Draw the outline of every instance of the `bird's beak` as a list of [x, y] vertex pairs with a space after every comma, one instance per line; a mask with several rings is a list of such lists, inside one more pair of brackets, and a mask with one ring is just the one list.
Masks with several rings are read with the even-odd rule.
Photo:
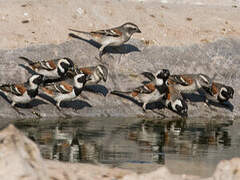
[[136, 33], [141, 33], [140, 29], [137, 29]]

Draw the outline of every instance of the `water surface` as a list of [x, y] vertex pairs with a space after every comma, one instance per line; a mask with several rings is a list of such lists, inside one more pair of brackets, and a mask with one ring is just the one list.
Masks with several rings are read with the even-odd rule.
[[30, 138], [37, 143], [44, 158], [49, 159], [63, 161], [87, 163], [92, 163], [96, 164], [101, 163], [111, 166], [129, 169], [139, 172], [148, 172], [166, 164], [172, 173], [183, 173], [199, 175], [205, 177], [212, 175], [218, 162], [224, 159], [230, 159], [233, 157], [240, 157], [240, 152], [239, 148], [240, 144], [240, 125], [237, 121], [219, 120], [218, 119], [210, 120], [197, 119], [193, 120], [189, 119], [185, 120], [177, 119], [164, 121], [162, 120], [150, 120], [135, 118], [74, 118], [76, 119], [40, 120], [24, 120], [14, 121], [14, 124], [26, 134]]

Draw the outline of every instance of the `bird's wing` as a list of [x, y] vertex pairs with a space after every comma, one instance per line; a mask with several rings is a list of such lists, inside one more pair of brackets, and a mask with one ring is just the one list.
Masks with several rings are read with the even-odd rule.
[[5, 92], [15, 94], [13, 95], [19, 96], [23, 95], [27, 90], [27, 88], [22, 84], [3, 84], [5, 85], [1, 85], [0, 88], [1, 90]]
[[192, 84], [194, 80], [192, 80], [194, 79], [186, 75], [171, 75], [170, 77], [169, 75], [168, 83], [169, 81], [171, 85], [171, 83], [174, 84], [179, 84], [184, 86], [188, 86]]
[[78, 69], [84, 73], [84, 74], [89, 75], [93, 74], [93, 72], [95, 68], [96, 67], [91, 66], [93, 67], [81, 67]]
[[134, 92], [142, 94], [149, 94], [153, 92], [154, 90], [155, 92], [156, 87], [155, 86], [151, 81], [150, 83], [140, 86], [132, 90]]
[[57, 60], [53, 59], [54, 60], [46, 60], [37, 62], [39, 65], [39, 69], [43, 69], [51, 71], [52, 70], [56, 69], [57, 67]]
[[106, 36], [119, 37], [123, 34], [122, 33], [119, 28], [110, 28], [112, 29], [100, 30], [96, 31], [92, 31], [91, 34], [97, 34]]
[[61, 81], [61, 82], [55, 84], [55, 87], [57, 91], [63, 94], [67, 94], [72, 92], [73, 88], [73, 86], [69, 84], [69, 83], [65, 81]]
[[168, 88], [168, 92], [166, 94], [166, 99], [168, 99], [168, 100], [173, 102], [177, 99], [183, 99], [182, 95], [181, 94], [174, 86], [175, 85], [169, 85]]
[[153, 73], [149, 72], [142, 72], [141, 74], [145, 77], [149, 79], [150, 81], [154, 81], [155, 79], [155, 75], [154, 77]]

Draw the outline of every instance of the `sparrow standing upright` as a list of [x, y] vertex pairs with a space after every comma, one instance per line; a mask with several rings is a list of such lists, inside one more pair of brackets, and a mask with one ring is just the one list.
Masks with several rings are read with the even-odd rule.
[[28, 81], [24, 83], [10, 84], [4, 84], [0, 86], [0, 91], [4, 93], [12, 102], [11, 101], [11, 106], [19, 113], [20, 113], [15, 107], [16, 104], [21, 103], [29, 103], [37, 94], [38, 96], [38, 89], [40, 84], [43, 83], [43, 75], [32, 75], [28, 80]]
[[137, 25], [134, 24], [130, 22], [128, 22], [120, 26], [109, 29], [103, 30], [94, 31], [90, 32], [86, 32], [72, 29], [69, 29], [69, 30], [80, 33], [86, 34], [91, 36], [91, 38], [97, 42], [102, 45], [99, 50], [99, 53], [100, 61], [103, 54], [104, 48], [108, 46], [119, 46], [123, 44], [129, 40], [134, 33], [141, 33], [141, 32]]
[[68, 70], [73, 70], [74, 66], [74, 64], [72, 60], [68, 58], [64, 57], [65, 58], [61, 58], [49, 60], [45, 60], [33, 62], [33, 61], [25, 57], [18, 57], [28, 63], [32, 70], [39, 74], [41, 74], [48, 77], [55, 78], [60, 78], [64, 77]]
[[61, 81], [48, 84], [45, 86], [40, 89], [42, 89], [44, 93], [53, 98], [56, 102], [56, 106], [60, 112], [61, 109], [60, 104], [63, 101], [67, 100], [71, 100], [77, 97], [81, 93], [83, 88], [85, 84], [88, 79], [88, 76], [82, 73], [78, 73], [80, 74], [75, 75], [73, 79], [68, 79]]
[[126, 94], [131, 96], [144, 104], [142, 106], [144, 112], [145, 110], [146, 112], [146, 106], [148, 103], [155, 102], [159, 100], [164, 96], [167, 91], [167, 87], [166, 82], [170, 74], [169, 70], [165, 69], [162, 69], [156, 73], [154, 81], [152, 81], [143, 85], [128, 91], [112, 91], [111, 94], [119, 95], [120, 94]]

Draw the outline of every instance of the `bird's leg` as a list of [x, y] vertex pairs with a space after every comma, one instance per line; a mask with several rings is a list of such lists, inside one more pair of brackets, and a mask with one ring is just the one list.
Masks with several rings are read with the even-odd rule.
[[56, 104], [57, 109], [63, 114], [65, 118], [70, 118], [71, 116], [70, 115], [66, 114], [62, 111], [62, 109], [60, 105], [61, 105], [61, 101], [57, 101]]
[[206, 106], [211, 110], [216, 112], [217, 110], [218, 109], [213, 108], [209, 102], [209, 101], [205, 96], [204, 105]]
[[143, 104], [142, 108], [144, 113], [146, 113], [146, 104], [148, 103], [143, 103]]
[[25, 114], [19, 111], [15, 106], [16, 103], [14, 102], [12, 102], [11, 105], [14, 110], [19, 114], [25, 116]]
[[[104, 51], [106, 47], [110, 45], [111, 44], [104, 44], [106, 45], [102, 45], [99, 50], [99, 57], [102, 62], [102, 56], [104, 55]], [[114, 57], [108, 53], [107, 54], [110, 59], [114, 59]]]
[[56, 103], [56, 107], [61, 113], [61, 109], [60, 105], [61, 101], [57, 101]]
[[83, 99], [88, 100], [90, 99], [85, 95], [84, 96], [83, 91], [80, 95]]

